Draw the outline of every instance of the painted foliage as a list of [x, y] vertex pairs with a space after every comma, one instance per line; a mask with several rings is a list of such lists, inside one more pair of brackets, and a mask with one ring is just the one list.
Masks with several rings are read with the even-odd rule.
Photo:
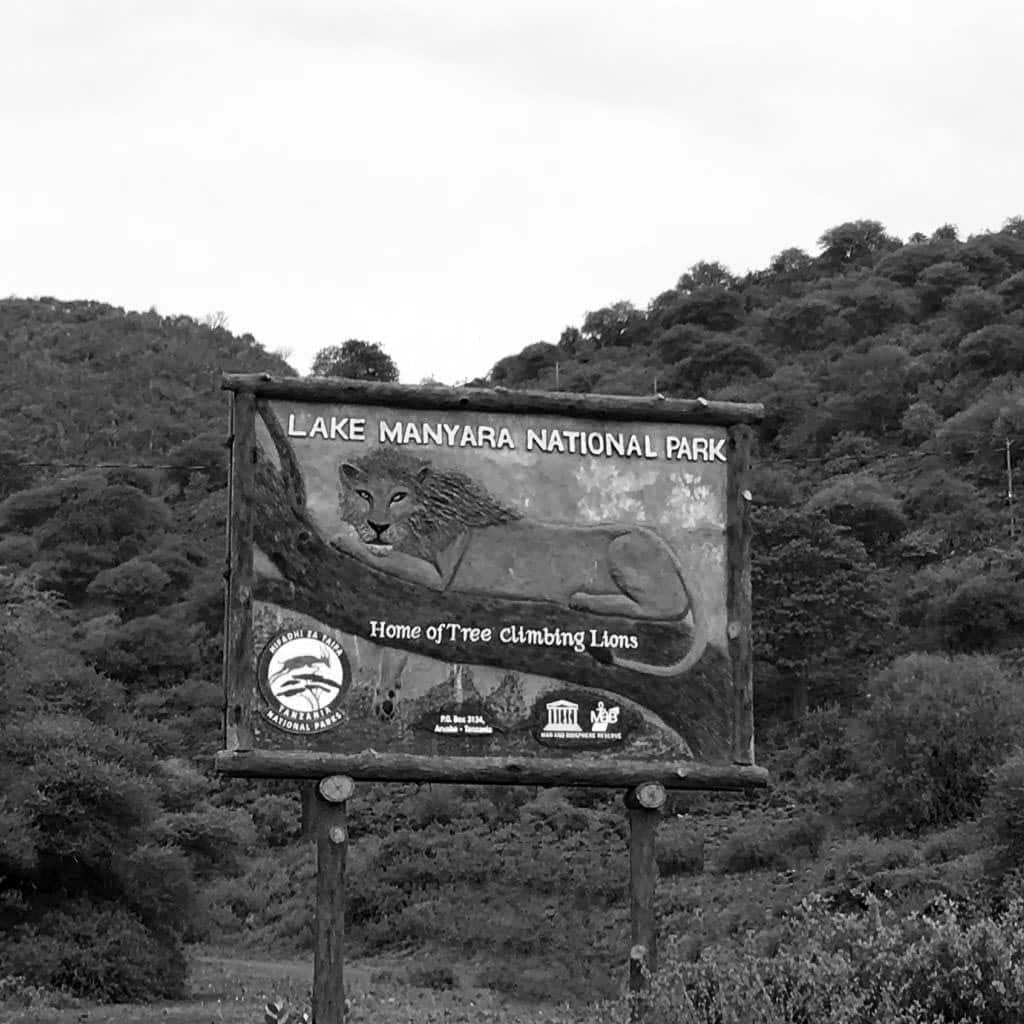
[[727, 637], [726, 499], [728, 442], [726, 428], [489, 412], [265, 400], [258, 401], [252, 530], [254, 582], [252, 612], [252, 698], [242, 713], [255, 748], [570, 759], [578, 753], [623, 760], [726, 759], [729, 751], [733, 693]]

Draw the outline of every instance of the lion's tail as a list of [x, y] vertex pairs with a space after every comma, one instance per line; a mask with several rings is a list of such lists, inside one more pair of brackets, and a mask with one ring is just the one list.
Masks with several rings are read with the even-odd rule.
[[672, 548], [658, 534], [648, 531], [663, 544], [674, 564], [681, 583], [688, 597], [694, 625], [691, 647], [685, 656], [677, 662], [667, 665], [657, 665], [618, 657], [613, 651], [611, 657], [614, 665], [648, 675], [665, 678], [676, 677], [690, 670], [701, 659], [708, 644], [709, 632], [705, 609], [702, 602], [696, 600], [691, 587], [687, 584], [685, 568]]

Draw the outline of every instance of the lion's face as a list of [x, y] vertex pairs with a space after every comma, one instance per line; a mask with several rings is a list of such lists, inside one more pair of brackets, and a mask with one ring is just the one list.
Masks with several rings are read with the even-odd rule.
[[418, 488], [428, 470], [424, 468], [413, 474], [391, 470], [368, 471], [362, 466], [345, 463], [340, 468], [339, 510], [342, 520], [352, 525], [370, 553], [381, 558], [396, 550], [403, 550], [410, 539], [409, 518], [419, 509]]

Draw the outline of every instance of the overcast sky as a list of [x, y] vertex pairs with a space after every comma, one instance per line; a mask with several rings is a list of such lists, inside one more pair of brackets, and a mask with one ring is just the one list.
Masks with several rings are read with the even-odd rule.
[[128, 308], [197, 316], [223, 309], [233, 330], [285, 351], [301, 373], [319, 348], [353, 337], [378, 342], [394, 357], [406, 383], [432, 376], [448, 384], [483, 374], [501, 357], [580, 323], [586, 312], [625, 298], [642, 307], [697, 260], [720, 260], [736, 273], [765, 266], [775, 252], [794, 245], [814, 253], [822, 230], [846, 220], [874, 217], [901, 237], [953, 221], [965, 237], [1024, 213], [1021, 58], [1024, 6], [1019, 0], [771, 0], [572, 2], [568, 0], [234, 0], [21, 1], [4, 5], [0, 46], [0, 294], [100, 300]]

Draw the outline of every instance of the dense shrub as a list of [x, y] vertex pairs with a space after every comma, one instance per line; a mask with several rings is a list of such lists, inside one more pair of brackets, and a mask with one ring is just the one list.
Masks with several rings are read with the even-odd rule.
[[932, 611], [932, 618], [941, 630], [946, 646], [953, 651], [973, 651], [1019, 645], [1024, 625], [1024, 583], [1008, 577], [1003, 573], [995, 573], [964, 580], [945, 600], [935, 600]]
[[119, 560], [115, 554], [105, 548], [75, 543], [70, 543], [57, 550], [45, 553], [31, 567], [42, 589], [54, 592], [72, 602], [83, 600], [88, 586], [98, 573], [115, 565]]
[[799, 720], [778, 725], [765, 738], [765, 755], [770, 761], [772, 773], [778, 780], [801, 779], [825, 779], [842, 781], [855, 771], [848, 733], [848, 717], [839, 705], [833, 702], [811, 710]]
[[23, 567], [31, 564], [36, 555], [36, 544], [30, 536], [23, 534], [11, 534], [0, 538], [0, 566], [14, 566]]
[[928, 314], [940, 309], [948, 297], [970, 282], [970, 274], [961, 263], [949, 261], [944, 261], [930, 266], [921, 273], [917, 282], [916, 291], [923, 313]]
[[848, 328], [838, 317], [839, 307], [829, 299], [821, 296], [808, 296], [797, 299], [783, 299], [769, 311], [764, 330], [766, 340], [783, 348], [812, 350], [822, 348], [847, 336]]
[[948, 303], [949, 312], [965, 332], [972, 332], [999, 321], [1003, 314], [1003, 303], [1001, 297], [976, 286], [971, 285], [959, 289], [950, 299]]
[[774, 823], [758, 815], [753, 815], [722, 844], [715, 859], [715, 871], [724, 874], [740, 873], [770, 869], [786, 870], [798, 859], [815, 856], [819, 853], [827, 831], [824, 819], [815, 813], [809, 813], [793, 820]]
[[111, 604], [127, 617], [135, 617], [152, 613], [157, 607], [170, 582], [170, 576], [162, 569], [146, 558], [134, 558], [112, 568], [99, 572], [87, 587], [87, 595]]
[[282, 847], [298, 838], [301, 832], [301, 813], [298, 800], [293, 796], [270, 794], [261, 797], [252, 804], [251, 813], [259, 842], [271, 848]]
[[1005, 373], [1016, 373], [1024, 370], [1024, 328], [1009, 324], [993, 324], [968, 334], [959, 344], [957, 350], [958, 362], [962, 368], [979, 372], [992, 376]]
[[870, 551], [876, 551], [906, 531], [906, 522], [898, 501], [879, 480], [868, 474], [856, 474], [837, 478], [812, 496], [805, 507], [812, 512], [822, 511], [835, 525], [845, 526]]
[[144, 927], [138, 919], [122, 908], [108, 904], [70, 903], [44, 915], [37, 923], [17, 929], [6, 941], [0, 940], [0, 956], [12, 972], [35, 984], [106, 1002], [147, 1001], [158, 998], [180, 998], [184, 990], [186, 963], [182, 950], [176, 942]]
[[699, 874], [704, 870], [705, 856], [705, 849], [703, 837], [689, 830], [685, 831], [679, 828], [670, 829], [664, 826], [660, 829], [657, 839], [656, 858], [660, 876], [667, 877], [682, 875]]
[[1024, 754], [1018, 749], [993, 771], [990, 787], [985, 800], [983, 821], [987, 835], [995, 843], [995, 853], [992, 859], [993, 865], [998, 872], [1019, 868], [1024, 862]]
[[669, 942], [664, 967], [654, 981], [650, 1019], [657, 1024], [686, 1020], [698, 1024], [746, 1024], [750, 1022], [824, 1024], [1006, 1024], [1024, 1015], [1024, 973], [1019, 966], [1024, 952], [1024, 904], [1015, 901], [1000, 917], [969, 922], [958, 917], [950, 904], [940, 898], [931, 913], [902, 914], [867, 896], [870, 913], [861, 915], [828, 912], [821, 901], [806, 901], [767, 945], [764, 937], [750, 935], [738, 943], [706, 947], [691, 961]]
[[976, 813], [987, 790], [989, 769], [1000, 763], [1017, 741], [1024, 718], [1024, 702], [1017, 686], [1011, 682], [995, 658], [980, 656], [907, 655], [871, 679], [869, 706], [856, 717], [854, 754], [863, 788], [859, 805], [850, 809], [854, 819], [876, 832], [913, 831], [953, 824]]

